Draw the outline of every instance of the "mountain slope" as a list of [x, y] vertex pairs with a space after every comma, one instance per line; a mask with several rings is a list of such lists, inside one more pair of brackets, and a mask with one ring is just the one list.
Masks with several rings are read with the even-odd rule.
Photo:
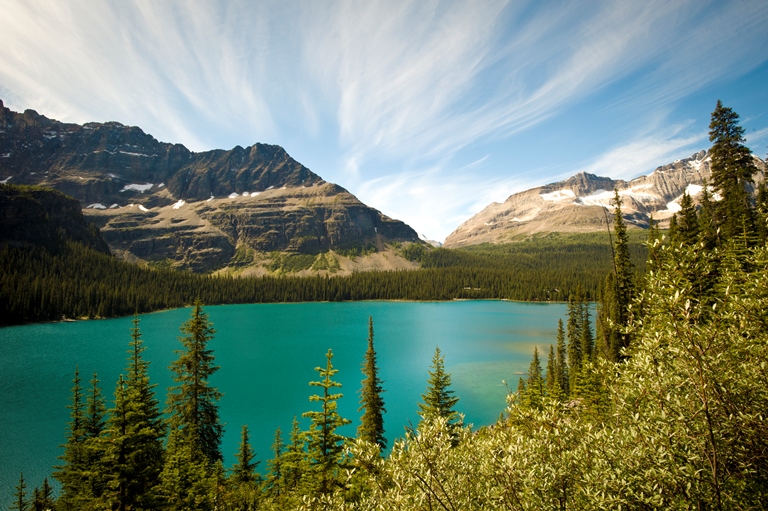
[[419, 242], [417, 233], [403, 222], [391, 219], [364, 204], [343, 188], [327, 182], [292, 158], [279, 146], [262, 144], [196, 153], [179, 144], [161, 143], [138, 128], [115, 123], [64, 124], [27, 109], [23, 114], [11, 111], [0, 102], [0, 182], [52, 187], [80, 200], [90, 221], [96, 222], [113, 251], [126, 259], [156, 262], [199, 271], [211, 271], [228, 266], [237, 253], [282, 251], [309, 254], [374, 247], [380, 249], [395, 241]]
[[[458, 227], [446, 240], [445, 247], [456, 247], [474, 245], [482, 243], [503, 243], [525, 235], [542, 232], [587, 232], [605, 229], [613, 208], [611, 202], [616, 188], [622, 198], [622, 211], [630, 227], [648, 227], [650, 216], [664, 224], [679, 208], [679, 201], [686, 190], [695, 199], [710, 176], [710, 159], [705, 151], [701, 151], [687, 158], [657, 168], [651, 174], [628, 181], [611, 179], [586, 173], [580, 173], [565, 180], [514, 194], [503, 203], [493, 203]], [[764, 170], [764, 163], [755, 156], [759, 168]], [[757, 181], [764, 179], [762, 170], [755, 177]]]

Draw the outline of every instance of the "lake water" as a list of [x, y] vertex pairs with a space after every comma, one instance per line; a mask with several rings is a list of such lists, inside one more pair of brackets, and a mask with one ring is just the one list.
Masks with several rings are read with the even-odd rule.
[[[205, 307], [217, 332], [210, 345], [221, 368], [210, 380], [223, 393], [219, 410], [226, 429], [222, 447], [227, 468], [233, 464], [242, 425], [247, 423], [258, 459], [263, 461], [257, 469], [264, 474], [275, 430], [280, 427], [286, 442], [293, 417], [318, 407], [307, 398], [317, 390], [307, 382], [319, 379], [315, 367], [325, 365], [325, 353], [332, 348], [334, 366], [339, 370], [335, 379], [343, 384], [339, 410], [342, 416], [354, 421], [343, 433], [353, 437], [360, 418], [358, 389], [363, 377], [360, 368], [367, 345], [368, 317], [374, 318], [375, 344], [386, 406], [385, 425], [389, 445], [402, 434], [406, 425], [418, 423], [417, 406], [425, 387], [434, 350], [438, 344], [445, 358], [446, 370], [452, 374], [452, 388], [460, 399], [455, 408], [476, 426], [493, 423], [505, 409], [505, 379], [513, 391], [520, 376], [528, 368], [534, 347], [538, 345], [544, 365], [549, 344], [554, 344], [558, 318], [566, 319], [566, 304], [542, 304], [496, 301], [463, 301], [459, 302], [365, 302], [234, 305]], [[0, 509], [8, 506], [20, 473], [24, 472], [29, 495], [50, 474], [64, 443], [74, 367], [78, 367], [85, 388], [96, 370], [110, 407], [117, 379], [125, 370], [132, 317], [114, 319], [28, 325], [0, 329], [0, 461]], [[172, 382], [168, 366], [176, 357], [180, 325], [189, 318], [190, 308], [142, 315], [140, 325], [150, 369], [161, 403], [165, 403], [166, 389]]]

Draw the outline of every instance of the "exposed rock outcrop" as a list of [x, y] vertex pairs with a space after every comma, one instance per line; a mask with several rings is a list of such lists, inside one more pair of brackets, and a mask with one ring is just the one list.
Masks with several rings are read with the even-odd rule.
[[[648, 227], [650, 217], [662, 222], [662, 227], [679, 208], [679, 202], [685, 190], [695, 199], [710, 177], [710, 159], [705, 151], [700, 151], [687, 158], [657, 168], [651, 174], [628, 181], [611, 179], [586, 173], [580, 173], [565, 180], [514, 194], [503, 203], [493, 203], [458, 227], [446, 240], [445, 247], [455, 247], [487, 243], [501, 243], [513, 240], [517, 237], [540, 232], [581, 232], [605, 229], [613, 209], [612, 199], [616, 188], [622, 198], [622, 212], [630, 227]], [[756, 182], [764, 180], [765, 163], [755, 156], [756, 164], [760, 170], [755, 177]]]
[[198, 271], [209, 271], [226, 266], [241, 246], [260, 252], [282, 251], [313, 254], [325, 251], [380, 245], [395, 241], [419, 241], [417, 233], [403, 222], [393, 220], [362, 203], [342, 187], [328, 183], [288, 155], [282, 147], [264, 144], [195, 153], [179, 144], [161, 143], [140, 129], [115, 123], [64, 124], [27, 109], [22, 115], [7, 109], [0, 100], [0, 181], [17, 184], [31, 184], [55, 188], [81, 201], [86, 215], [98, 224], [114, 253], [126, 258], [161, 262]]

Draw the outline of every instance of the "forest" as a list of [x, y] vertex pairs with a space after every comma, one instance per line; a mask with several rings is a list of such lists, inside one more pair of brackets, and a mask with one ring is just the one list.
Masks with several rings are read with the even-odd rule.
[[21, 473], [11, 509], [101, 509], [234, 510], [321, 509], [358, 510], [603, 509], [697, 509], [730, 510], [763, 509], [768, 501], [768, 286], [768, 193], [763, 181], [752, 195], [754, 168], [736, 113], [718, 102], [710, 126], [712, 181], [696, 205], [686, 194], [667, 234], [651, 228], [644, 271], [639, 273], [633, 262], [619, 194], [615, 194], [613, 262], [597, 286], [598, 310], [593, 333], [586, 292], [576, 284], [569, 298], [568, 317], [546, 355], [534, 351], [529, 369], [508, 397], [508, 407], [494, 425], [474, 430], [463, 424], [439, 348], [435, 351], [420, 408], [421, 421], [389, 444], [381, 414], [386, 407], [385, 383], [378, 377], [373, 318], [369, 320], [368, 348], [361, 367], [360, 420], [355, 438], [342, 437], [336, 430], [349, 421], [338, 414], [333, 352], [316, 370], [308, 430], [275, 431], [273, 454], [259, 474], [244, 426], [235, 465], [227, 469], [221, 464], [218, 390], [208, 385], [208, 377], [219, 369], [207, 344], [214, 334], [201, 302], [196, 302], [188, 321], [181, 326], [183, 348], [171, 367], [175, 384], [168, 389], [165, 409], [161, 409], [154, 385], [148, 379], [138, 317], [134, 321], [125, 378], [118, 381], [109, 409], [95, 374], [88, 387], [74, 374], [67, 437], [60, 463], [52, 473], [62, 488], [56, 496], [47, 482], [30, 492]]
[[[458, 250], [428, 248], [419, 244], [405, 244], [399, 248], [405, 256], [420, 262], [422, 268], [415, 271], [378, 271], [357, 273], [347, 276], [322, 275], [301, 277], [288, 274], [260, 277], [243, 277], [202, 275], [165, 268], [145, 268], [96, 251], [78, 243], [63, 238], [55, 249], [40, 246], [28, 250], [7, 246], [0, 248], [0, 307], [4, 312], [0, 325], [68, 319], [115, 317], [185, 306], [198, 298], [207, 305], [243, 303], [370, 300], [508, 299], [523, 301], [566, 301], [580, 284], [589, 298], [596, 299], [602, 278], [612, 265], [608, 234], [564, 235], [554, 233], [549, 236], [497, 247], [482, 246]], [[643, 242], [647, 234], [642, 230], [631, 231], [630, 251], [634, 262], [641, 267], [646, 254]]]

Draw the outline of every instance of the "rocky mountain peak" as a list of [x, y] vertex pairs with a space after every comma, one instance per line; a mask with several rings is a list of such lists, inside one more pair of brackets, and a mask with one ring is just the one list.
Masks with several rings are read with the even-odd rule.
[[280, 146], [260, 143], [231, 149], [193, 152], [180, 144], [162, 143], [140, 129], [116, 122], [76, 124], [61, 123], [29, 110], [22, 114], [11, 111], [0, 102], [0, 182], [51, 187], [79, 200], [89, 220], [97, 223], [113, 251], [126, 258], [167, 263], [200, 271], [208, 271], [226, 266], [237, 256], [264, 252], [283, 251], [305, 254], [383, 246], [392, 241], [419, 241], [417, 233], [404, 223], [391, 219], [362, 203], [340, 186], [329, 183], [295, 160]]
[[[622, 211], [629, 225], [637, 227], [647, 227], [651, 216], [664, 225], [680, 207], [679, 202], [685, 191], [694, 198], [699, 194], [710, 177], [710, 157], [703, 149], [686, 158], [658, 167], [650, 174], [627, 181], [608, 178], [582, 172], [562, 181], [514, 194], [502, 204], [493, 203], [458, 227], [446, 240], [445, 246], [455, 247], [489, 242], [498, 243], [514, 240], [518, 236], [541, 232], [577, 232], [601, 230], [606, 228], [605, 209], [613, 210], [614, 189], [618, 191], [622, 199]], [[753, 156], [760, 171], [755, 177], [758, 182], [764, 179], [765, 163], [757, 157]]]

